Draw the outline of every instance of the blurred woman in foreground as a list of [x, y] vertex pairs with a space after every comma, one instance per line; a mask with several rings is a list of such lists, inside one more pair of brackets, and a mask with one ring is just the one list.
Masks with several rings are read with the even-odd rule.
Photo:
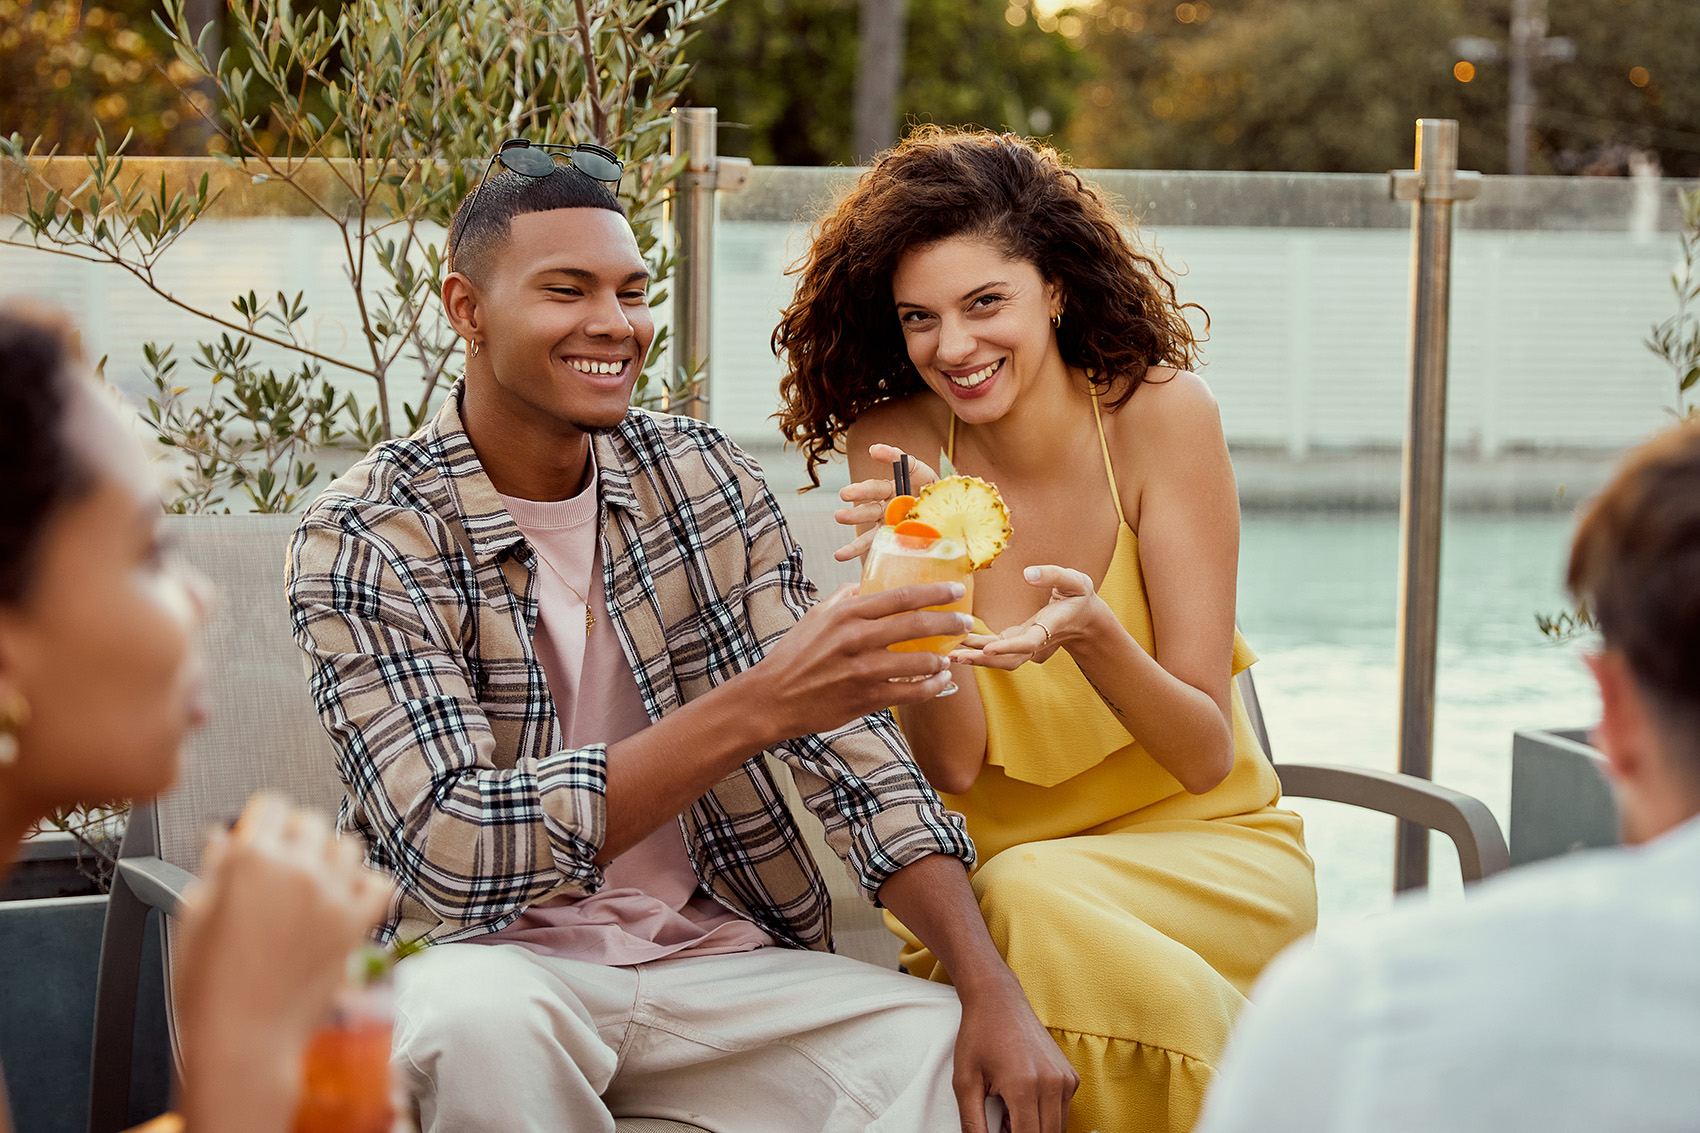
[[[181, 741], [203, 716], [192, 634], [207, 605], [200, 585], [168, 566], [159, 541], [160, 500], [140, 445], [101, 391], [84, 375], [74, 337], [58, 320], [0, 308], [0, 641], [0, 873], [9, 868], [22, 838], [43, 818], [60, 809], [160, 793], [174, 778]], [[389, 884], [361, 867], [358, 847], [335, 840], [326, 821], [259, 795], [232, 833], [212, 836], [201, 881], [186, 900], [175, 983], [184, 1062], [183, 1115], [190, 1130], [261, 1132], [287, 1130], [307, 1041], [343, 977], [345, 960], [383, 912]], [[5, 1106], [0, 1103], [0, 1133], [11, 1129]]]

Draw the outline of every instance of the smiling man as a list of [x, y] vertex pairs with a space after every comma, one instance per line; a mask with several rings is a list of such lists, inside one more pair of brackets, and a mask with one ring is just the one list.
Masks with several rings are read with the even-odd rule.
[[[916, 770], [884, 706], [934, 697], [949, 681], [936, 655], [887, 650], [894, 641], [961, 631], [961, 614], [932, 610], [960, 590], [944, 583], [819, 602], [758, 466], [709, 425], [628, 407], [653, 336], [643, 259], [614, 195], [580, 170], [563, 165], [540, 177], [501, 169], [456, 213], [443, 303], [467, 346], [467, 372], [434, 420], [410, 438], [383, 444], [330, 487], [305, 517], [292, 547], [288, 580], [298, 640], [310, 658], [313, 690], [348, 789], [340, 823], [370, 841], [370, 861], [400, 885], [384, 939], [424, 937], [434, 945], [398, 968], [396, 1056], [429, 1130], [612, 1130], [614, 1114], [674, 1117], [717, 1130], [982, 1130], [985, 1095], [1002, 1096], [1018, 1133], [1062, 1133], [1075, 1078], [991, 943], [965, 875], [972, 843]], [[954, 990], [832, 955], [826, 891], [763, 756], [783, 761], [865, 895], [890, 907], [941, 957]]]

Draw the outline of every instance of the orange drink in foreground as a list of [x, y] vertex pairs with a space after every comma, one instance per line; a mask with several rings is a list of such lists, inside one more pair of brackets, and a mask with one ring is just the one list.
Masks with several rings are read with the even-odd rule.
[[393, 1117], [389, 1066], [394, 1016], [387, 984], [364, 987], [348, 987], [340, 994], [328, 1018], [311, 1039], [304, 1058], [302, 1088], [292, 1123], [292, 1133], [390, 1133]]
[[[964, 596], [955, 602], [927, 608], [972, 613], [972, 572], [965, 547], [958, 541], [942, 537], [901, 533], [897, 527], [882, 527], [876, 531], [865, 561], [860, 593], [866, 595], [912, 584], [961, 581], [967, 589]], [[894, 651], [929, 651], [945, 655], [963, 641], [964, 633], [947, 636], [933, 636], [901, 642], [889, 647]]]

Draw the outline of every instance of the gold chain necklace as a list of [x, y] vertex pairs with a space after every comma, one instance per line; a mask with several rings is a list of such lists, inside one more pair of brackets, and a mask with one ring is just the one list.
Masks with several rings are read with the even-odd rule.
[[534, 553], [583, 604], [585, 613], [585, 627], [587, 636], [595, 624], [594, 616], [588, 600], [543, 553], [540, 547], [532, 540], [531, 546]]

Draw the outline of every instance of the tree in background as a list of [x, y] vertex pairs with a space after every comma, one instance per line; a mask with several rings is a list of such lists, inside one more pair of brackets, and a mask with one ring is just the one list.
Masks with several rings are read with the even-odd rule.
[[900, 123], [896, 107], [901, 90], [906, 50], [909, 0], [859, 0], [858, 42], [853, 107], [853, 153], [856, 163], [865, 164], [897, 141]]
[[[0, 136], [0, 153], [15, 181], [22, 223], [0, 242], [108, 265], [203, 321], [213, 337], [179, 353], [177, 343], [145, 346], [146, 420], [188, 463], [176, 509], [290, 511], [311, 499], [327, 451], [357, 456], [379, 441], [411, 431], [432, 412], [455, 377], [462, 348], [442, 310], [443, 228], [503, 137], [589, 139], [618, 149], [628, 164], [620, 190], [660, 304], [675, 255], [658, 240], [664, 194], [681, 164], [666, 154], [670, 111], [690, 71], [683, 52], [695, 26], [722, 0], [475, 0], [422, 5], [413, 0], [360, 0], [321, 7], [284, 0], [225, 0], [229, 50], [214, 55], [188, 0], [161, 0], [163, 23], [175, 56], [216, 93], [213, 121], [221, 144], [218, 182], [187, 163], [126, 172], [126, 151], [97, 135], [87, 157], [43, 159], [46, 141]], [[304, 293], [237, 294], [228, 307], [198, 305], [173, 293], [159, 270], [178, 240], [227, 193], [270, 193], [268, 213], [308, 216], [337, 229], [356, 328], [343, 344], [321, 333]], [[646, 369], [635, 396], [663, 407], [693, 392]], [[665, 347], [664, 329], [652, 346], [652, 362]]]
[[[1700, 4], [1684, 0], [1549, 0], [1551, 34], [1568, 36], [1576, 42], [1577, 62], [1553, 67], [1540, 78], [1542, 102], [1536, 117], [1537, 155], [1558, 172], [1585, 172], [1591, 160], [1614, 165], [1613, 150], [1629, 147], [1654, 152], [1667, 176], [1700, 177]], [[1492, 7], [1489, 19], [1502, 28], [1504, 3]]]
[[0, 106], [11, 129], [27, 122], [48, 144], [70, 154], [93, 151], [98, 126], [114, 141], [133, 131], [131, 152], [139, 154], [177, 153], [196, 148], [204, 136], [198, 114], [177, 89], [194, 82], [194, 71], [170, 53], [150, 16], [155, 4], [142, 0], [108, 0], [100, 4], [69, 0], [0, 0]]
[[[1067, 140], [1081, 164], [1127, 167], [1348, 171], [1380, 171], [1409, 164], [1416, 117], [1455, 117], [1462, 123], [1460, 165], [1492, 173], [1505, 172], [1507, 80], [1504, 64], [1463, 65], [1452, 41], [1462, 35], [1506, 41], [1510, 0], [1181, 0], [1103, 0], [1070, 14], [1082, 51], [1095, 67]], [[1531, 172], [1582, 172], [1629, 148], [1654, 151], [1668, 175], [1700, 174], [1700, 4], [1662, 0], [1549, 0], [1549, 34], [1573, 40], [1577, 59], [1537, 70], [1540, 99]]]
[[1421, 115], [1465, 118], [1465, 89], [1451, 74], [1450, 40], [1466, 28], [1452, 0], [1413, 4], [1403, 0], [1205, 0], [1177, 5], [1136, 0], [1106, 0], [1084, 36], [1088, 52], [1104, 64], [1070, 138], [1083, 164], [1138, 167], [1294, 170], [1384, 169], [1409, 165], [1413, 120]]
[[[689, 101], [719, 108], [723, 128], [720, 147], [722, 153], [749, 157], [759, 163], [805, 165], [848, 163], [853, 159], [853, 93], [857, 54], [857, 0], [734, 0], [704, 24], [693, 51], [700, 64], [688, 87]], [[1089, 72], [1076, 44], [1027, 20], [1025, 8], [1012, 8], [1004, 0], [909, 0], [903, 82], [897, 108], [902, 119], [976, 125], [1044, 135], [1062, 131], [1072, 115], [1078, 88]]]

